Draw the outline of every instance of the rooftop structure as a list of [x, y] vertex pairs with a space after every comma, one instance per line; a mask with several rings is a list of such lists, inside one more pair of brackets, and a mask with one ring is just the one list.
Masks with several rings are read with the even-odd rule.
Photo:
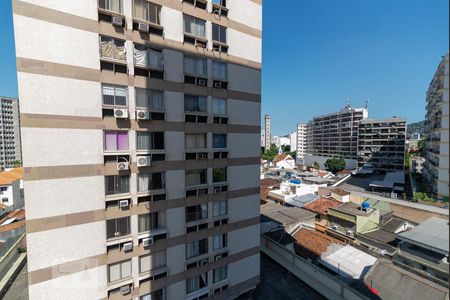
[[340, 245], [344, 244], [339, 240], [317, 231], [305, 228], [300, 228], [293, 236], [295, 239], [294, 249], [297, 254], [303, 257], [315, 260], [319, 259], [323, 253], [325, 253], [332, 244]]
[[328, 198], [321, 197], [321, 198], [309, 203], [303, 207], [305, 209], [313, 212], [320, 215], [324, 215], [326, 216], [329, 209], [332, 208], [336, 208], [343, 204], [342, 203], [336, 200]]
[[[305, 224], [313, 228], [316, 214], [298, 207], [284, 207], [280, 205], [275, 206], [275, 205], [268, 204], [271, 206], [266, 208], [267, 204], [261, 207], [261, 223], [273, 222], [279, 225], [272, 226], [275, 228], [282, 226], [288, 232], [290, 232], [300, 224]], [[264, 228], [264, 233], [268, 228]]]

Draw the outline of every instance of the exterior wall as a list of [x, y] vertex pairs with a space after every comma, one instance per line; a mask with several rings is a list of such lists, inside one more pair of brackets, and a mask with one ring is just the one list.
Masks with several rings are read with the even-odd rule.
[[[332, 157], [323, 156], [315, 155], [306, 155], [304, 161], [305, 159], [305, 165], [310, 166], [315, 162], [319, 163], [321, 169], [325, 169], [325, 162], [329, 159], [334, 158]], [[346, 169], [356, 169], [358, 163], [356, 159], [344, 159], [344, 160], [346, 164]]]
[[20, 130], [19, 103], [18, 99], [12, 98], [0, 97], [0, 167], [7, 168], [16, 167], [15, 162], [16, 161], [22, 162]]
[[17, 181], [13, 181], [10, 185], [5, 185], [0, 187], [0, 188], [5, 189], [7, 190], [3, 191], [0, 191], [0, 199], [2, 204], [7, 206], [11, 206], [15, 209], [23, 208], [24, 204], [21, 198], [20, 185], [20, 180], [15, 180]]
[[[138, 299], [152, 290], [164, 289], [165, 299], [185, 299], [193, 295], [186, 295], [186, 279], [207, 271], [209, 280], [206, 292], [212, 296], [218, 286], [229, 285], [219, 296], [232, 299], [259, 283], [259, 181], [261, 109], [261, 30], [262, 6], [250, 0], [228, 0], [229, 17], [217, 19], [211, 12], [211, 2], [205, 11], [178, 0], [162, 1], [161, 24], [164, 28], [164, 38], [139, 33], [133, 29], [132, 0], [123, 0], [125, 27], [119, 28], [99, 19], [96, 1], [81, 0], [75, 5], [66, 1], [13, 0], [14, 20], [23, 141], [24, 187], [26, 200], [29, 299]], [[135, 75], [133, 42], [161, 49], [164, 57], [164, 75], [162, 80]], [[136, 88], [146, 88], [164, 91], [165, 119], [160, 121], [136, 121]], [[154, 162], [147, 168], [137, 168], [137, 132], [164, 132], [165, 160]], [[109, 36], [126, 41], [126, 74], [101, 69], [99, 35]], [[113, 155], [129, 157], [130, 170], [118, 172], [115, 161], [108, 161], [104, 148], [104, 130], [128, 131], [129, 149]], [[127, 87], [127, 107], [131, 117], [126, 120], [112, 118], [102, 103], [102, 84], [113, 84]], [[202, 50], [183, 42], [183, 12], [206, 20], [207, 48]], [[184, 84], [184, 55], [207, 58], [208, 87]], [[208, 124], [185, 123], [184, 94], [207, 96]], [[140, 274], [138, 257], [166, 249], [165, 275], [150, 281], [151, 273]], [[148, 198], [162, 191], [138, 192], [138, 175], [164, 172], [166, 200], [152, 201]], [[200, 133], [207, 135], [208, 160], [186, 160], [185, 133]], [[208, 239], [208, 265], [188, 270], [186, 255], [187, 242]], [[206, 169], [208, 196], [186, 197], [186, 170]], [[207, 228], [187, 233], [186, 206], [206, 204], [208, 212]], [[129, 193], [106, 196], [105, 176], [129, 175]], [[212, 50], [212, 22], [227, 26], [228, 56]], [[107, 238], [107, 220], [130, 217], [130, 234], [116, 239]], [[131, 276], [113, 283], [108, 283], [108, 265], [131, 259]], [[227, 63], [228, 90], [213, 88], [213, 59]], [[139, 215], [159, 213], [161, 225], [155, 230], [139, 234]], [[227, 99], [227, 124], [213, 123], [213, 101], [214, 97]], [[214, 159], [213, 134], [227, 134], [226, 158]], [[227, 234], [227, 247], [213, 252], [213, 235]], [[213, 283], [213, 270], [228, 265], [227, 279], [223, 282]], [[224, 216], [213, 217], [213, 203], [227, 200], [227, 210]], [[217, 168], [227, 168], [226, 183], [213, 183], [213, 171]], [[163, 237], [146, 249], [142, 244], [142, 237], [156, 236], [162, 232]], [[131, 201], [128, 209], [120, 209], [117, 202], [124, 199]], [[130, 294], [122, 295], [118, 289], [127, 285], [131, 287]], [[131, 241], [132, 251], [123, 251], [123, 244]], [[228, 255], [217, 262], [214, 256], [225, 251]], [[216, 193], [216, 185], [228, 188]], [[219, 226], [214, 223], [219, 220], [224, 223]]]

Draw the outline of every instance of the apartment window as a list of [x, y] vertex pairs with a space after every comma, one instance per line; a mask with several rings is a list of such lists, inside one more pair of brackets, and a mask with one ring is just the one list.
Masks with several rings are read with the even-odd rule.
[[186, 259], [188, 259], [202, 255], [207, 254], [208, 252], [208, 239], [201, 239], [203, 240], [194, 241], [186, 244]]
[[145, 192], [155, 190], [160, 190], [165, 188], [165, 186], [164, 173], [152, 173], [150, 174], [138, 174], [138, 192]]
[[128, 90], [126, 86], [118, 86], [114, 85], [104, 84], [102, 86], [102, 93], [103, 105], [122, 106], [127, 106], [127, 100]]
[[207, 287], [208, 286], [208, 282], [207, 277], [208, 277], [208, 273], [204, 273], [191, 278], [190, 278], [186, 280], [186, 293], [189, 294], [199, 290]]
[[227, 214], [227, 202], [225, 199], [224, 201], [216, 202], [213, 203], [213, 217], [215, 217], [222, 216]]
[[227, 81], [228, 79], [227, 68], [227, 64], [222, 62], [214, 61], [213, 62], [213, 78], [214, 80]]
[[207, 140], [206, 134], [186, 134], [185, 137], [185, 148], [188, 149], [204, 149], [207, 147], [206, 142], [206, 138]]
[[226, 7], [226, 0], [212, 0], [212, 3], [218, 5], [225, 7]]
[[113, 59], [122, 61], [126, 61], [126, 54], [125, 41], [116, 39], [109, 37], [105, 36], [101, 36], [100, 39], [100, 45], [101, 57], [104, 58]]
[[203, 185], [207, 184], [207, 170], [205, 169], [201, 169], [199, 170], [186, 170], [186, 186], [189, 187], [194, 186]]
[[164, 293], [162, 289], [142, 296], [140, 296], [139, 300], [164, 300]]
[[131, 231], [130, 230], [130, 217], [126, 217], [122, 218], [109, 220], [105, 221], [107, 222], [106, 227], [107, 225], [107, 239], [115, 238], [130, 235]]
[[184, 73], [187, 74], [195, 76], [207, 77], [207, 60], [202, 58], [201, 58], [184, 57]]
[[160, 18], [161, 10], [161, 6], [155, 4], [147, 1], [145, 0], [134, 0], [134, 18], [135, 18], [159, 25], [161, 24]]
[[213, 183], [218, 183], [227, 181], [227, 169], [225, 168], [214, 168], [213, 171]]
[[127, 131], [105, 131], [104, 134], [104, 150], [107, 151], [122, 151], [129, 150], [129, 146], [128, 133]]
[[108, 265], [108, 279], [109, 283], [111, 283], [131, 277], [132, 273], [132, 267], [131, 260], [128, 260], [124, 261]]
[[139, 215], [138, 225], [139, 231], [139, 233], [146, 232], [157, 229], [160, 227], [159, 221], [160, 222], [158, 213], [157, 212], [155, 213], [151, 213], [143, 215]]
[[216, 269], [213, 272], [213, 283], [216, 283], [224, 280], [227, 279], [227, 266], [223, 266], [223, 267]]
[[130, 178], [129, 175], [115, 175], [113, 176], [105, 176], [105, 194], [108, 195], [122, 194], [129, 193], [129, 182]]
[[227, 247], [227, 234], [220, 234], [222, 235], [217, 235], [213, 236], [213, 250], [219, 250], [224, 248]]
[[165, 139], [164, 132], [137, 132], [137, 150], [145, 151], [146, 150], [164, 150], [165, 148]]
[[140, 88], [136, 88], [136, 107], [140, 108], [144, 108], [159, 111], [163, 111], [165, 110], [164, 101], [164, 93], [163, 91], [155, 90], [144, 89]]
[[199, 96], [185, 95], [184, 100], [185, 108], [185, 112], [192, 112], [207, 113], [207, 98], [204, 96]]
[[227, 99], [215, 98], [213, 100], [213, 114], [216, 115], [227, 115]]
[[161, 50], [157, 50], [140, 45], [135, 44], [134, 47], [134, 61], [136, 65], [140, 65], [161, 69], [163, 69], [163, 54]]
[[205, 25], [206, 27], [206, 22], [205, 20], [199, 19], [189, 15], [185, 15], [183, 16], [184, 20], [184, 32], [197, 37], [201, 37], [205, 38], [206, 36]]
[[213, 23], [212, 26], [212, 37], [213, 41], [216, 41], [225, 44], [227, 43], [227, 28]]
[[159, 251], [161, 252], [156, 252], [148, 255], [140, 256], [139, 259], [139, 268], [140, 274], [149, 272], [156, 269], [166, 266], [166, 251]]
[[99, 8], [100, 8], [122, 14], [123, 11], [122, 0], [99, 0]]
[[201, 204], [203, 205], [199, 205], [188, 207], [186, 207], [186, 222], [192, 222], [207, 219], [208, 217], [208, 205], [206, 204]]
[[223, 149], [227, 148], [227, 135], [225, 134], [213, 134], [213, 148], [218, 149]]

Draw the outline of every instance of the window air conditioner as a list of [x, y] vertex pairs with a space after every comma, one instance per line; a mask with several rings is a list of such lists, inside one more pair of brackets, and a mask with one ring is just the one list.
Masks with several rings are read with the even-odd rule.
[[218, 81], [214, 82], [214, 88], [220, 88], [218, 89], [222, 88], [222, 82], [221, 81]]
[[209, 260], [208, 262], [208, 259], [203, 259], [205, 260], [202, 260], [199, 262], [200, 266], [204, 266], [208, 264]]
[[139, 23], [138, 26], [138, 31], [146, 33], [150, 32], [149, 31], [149, 24], [143, 23]]
[[221, 260], [222, 259], [222, 255], [217, 255], [214, 257], [214, 261], [216, 262]]
[[133, 249], [133, 243], [131, 242], [127, 242], [129, 243], [124, 243], [122, 247], [123, 250], [125, 251], [129, 251]]
[[120, 201], [119, 202], [119, 207], [121, 208], [125, 208], [129, 206], [129, 200], [122, 200]]
[[136, 112], [136, 118], [139, 120], [150, 120], [150, 113], [148, 111], [138, 110]]
[[154, 240], [152, 239], [154, 238], [145, 238], [142, 240], [142, 244], [145, 248], [146, 247], [153, 245]]
[[337, 230], [339, 226], [335, 225], [334, 226], [333, 224], [332, 229]]
[[220, 193], [222, 189], [221, 187], [214, 187], [214, 193]]
[[128, 110], [126, 109], [114, 109], [114, 116], [115, 118], [126, 119], [128, 118]]
[[121, 171], [128, 170], [129, 170], [129, 163], [127, 162], [119, 162], [117, 165], [117, 170]]
[[151, 156], [141, 156], [137, 158], [137, 166], [140, 167], [146, 167], [151, 165]]
[[118, 26], [123, 26], [123, 19], [121, 17], [117, 16], [112, 16], [112, 24]]
[[202, 160], [207, 159], [207, 154], [201, 153], [200, 152], [197, 156], [199, 160]]
[[130, 285], [126, 285], [121, 287], [120, 288], [120, 293], [123, 295], [129, 294], [130, 292]]
[[197, 85], [202, 86], [206, 86], [207, 84], [207, 83], [206, 79], [201, 78], [197, 78]]

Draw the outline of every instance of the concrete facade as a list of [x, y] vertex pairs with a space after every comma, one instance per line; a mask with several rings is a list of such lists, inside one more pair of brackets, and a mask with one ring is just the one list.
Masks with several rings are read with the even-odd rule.
[[0, 97], [0, 166], [4, 168], [9, 168], [16, 167], [15, 161], [22, 161], [20, 127], [19, 106], [19, 102], [17, 98]]
[[443, 58], [430, 84], [427, 94], [425, 136], [426, 134], [425, 147], [425, 157], [426, 161], [424, 165], [423, 173], [430, 185], [433, 193], [440, 200], [448, 201], [449, 197], [449, 54], [447, 53]]
[[[13, 7], [23, 143], [24, 183], [27, 232], [29, 299], [134, 299], [194, 299], [213, 296], [219, 299], [231, 299], [256, 286], [259, 280], [259, 192], [261, 73], [261, 3], [253, 0], [229, 0], [223, 8], [207, 0], [205, 10], [201, 3], [177, 0], [144, 2], [154, 14], [138, 15], [132, 0], [105, 1], [108, 5], [97, 7], [97, 1], [14, 0]], [[216, 41], [217, 24], [227, 33], [225, 43]]]

